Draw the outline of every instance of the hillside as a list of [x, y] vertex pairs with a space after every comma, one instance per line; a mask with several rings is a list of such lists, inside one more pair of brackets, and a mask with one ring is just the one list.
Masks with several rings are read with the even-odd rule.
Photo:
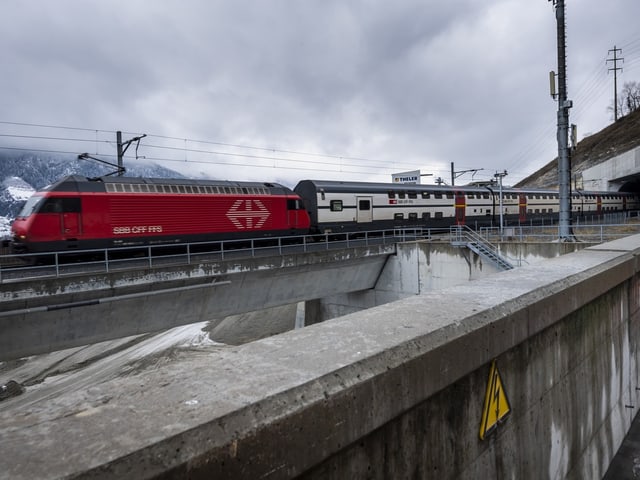
[[[640, 146], [640, 109], [624, 117], [597, 133], [587, 137], [578, 143], [576, 150], [572, 153], [571, 162], [571, 170], [573, 175], [629, 150]], [[517, 184], [516, 187], [544, 188], [557, 188], [558, 183], [557, 176], [557, 164], [559, 160], [555, 159]]]

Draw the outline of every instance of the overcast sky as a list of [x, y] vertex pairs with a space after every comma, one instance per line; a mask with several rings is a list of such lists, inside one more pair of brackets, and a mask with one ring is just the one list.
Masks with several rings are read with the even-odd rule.
[[[116, 129], [123, 131], [123, 140], [145, 133], [137, 155], [167, 160], [163, 165], [186, 174], [233, 180], [282, 181], [292, 186], [303, 178], [390, 181], [390, 173], [418, 169], [425, 173], [424, 184], [439, 176], [450, 184], [450, 163], [454, 162], [455, 170], [480, 169], [473, 178], [479, 181], [507, 169], [506, 184], [514, 183], [556, 157], [556, 104], [549, 96], [549, 70], [557, 70], [556, 22], [553, 4], [547, 0], [401, 0], [396, 2], [357, 0], [111, 0], [34, 0], [3, 2], [0, 49], [3, 68], [0, 79], [0, 147], [19, 147], [90, 154], [113, 161]], [[568, 95], [574, 102], [570, 121], [578, 125], [579, 138], [604, 128], [612, 121], [613, 76], [610, 49], [622, 47], [619, 83], [640, 81], [640, 2], [636, 0], [567, 0]], [[138, 161], [131, 146], [124, 164]], [[468, 172], [455, 180], [460, 185], [473, 179]]]

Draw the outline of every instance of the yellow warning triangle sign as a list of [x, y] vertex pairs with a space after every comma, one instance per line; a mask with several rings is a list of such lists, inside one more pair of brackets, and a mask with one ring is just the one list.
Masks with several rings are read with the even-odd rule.
[[511, 408], [503, 386], [502, 380], [497, 368], [496, 361], [492, 361], [485, 397], [483, 409], [482, 419], [480, 427], [480, 439], [483, 440], [510, 412]]

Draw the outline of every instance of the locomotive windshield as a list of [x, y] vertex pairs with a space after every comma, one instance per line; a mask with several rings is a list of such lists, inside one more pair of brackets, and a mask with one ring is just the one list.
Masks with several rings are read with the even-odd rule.
[[27, 201], [17, 216], [17, 218], [25, 218], [29, 216], [36, 211], [39, 205], [43, 199], [43, 197], [38, 195], [32, 195]]

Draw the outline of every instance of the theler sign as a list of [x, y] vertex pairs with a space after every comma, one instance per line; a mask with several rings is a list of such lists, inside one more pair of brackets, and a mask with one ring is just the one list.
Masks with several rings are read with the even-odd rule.
[[420, 176], [421, 178], [420, 169], [415, 171], [411, 171], [392, 174], [392, 183], [411, 184], [420, 184]]

